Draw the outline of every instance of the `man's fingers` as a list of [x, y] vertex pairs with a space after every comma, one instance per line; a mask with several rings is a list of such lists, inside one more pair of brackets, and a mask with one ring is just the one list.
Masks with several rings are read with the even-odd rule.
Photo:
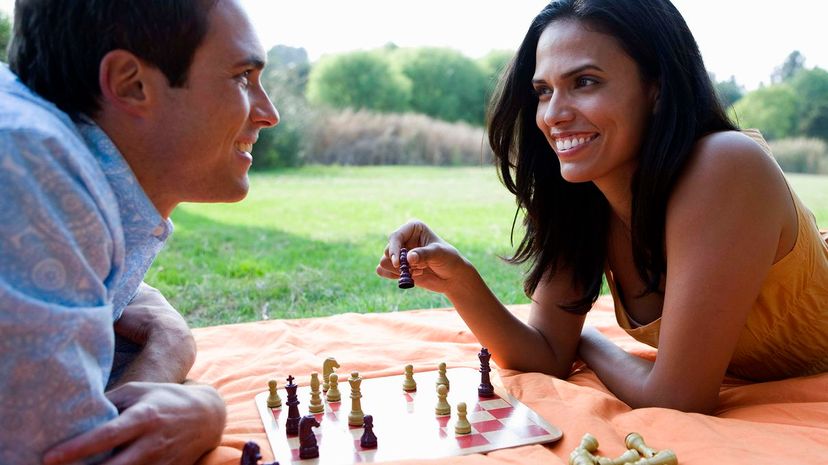
[[60, 465], [73, 463], [82, 459], [106, 452], [126, 443], [130, 442], [140, 435], [141, 431], [140, 424], [131, 420], [129, 415], [122, 415], [100, 427], [77, 436], [51, 449], [44, 457], [44, 465]]

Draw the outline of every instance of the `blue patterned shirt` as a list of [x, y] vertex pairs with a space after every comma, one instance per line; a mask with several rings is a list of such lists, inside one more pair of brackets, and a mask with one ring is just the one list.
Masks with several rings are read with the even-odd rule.
[[161, 217], [141, 188], [128, 165], [106, 134], [87, 118], [74, 121], [49, 102], [32, 93], [5, 65], [0, 64], [0, 425], [0, 464], [9, 465], [40, 463], [43, 453], [53, 446], [116, 417], [118, 412], [103, 394], [113, 363], [114, 345], [113, 324], [135, 294], [146, 271], [171, 231], [171, 223]]

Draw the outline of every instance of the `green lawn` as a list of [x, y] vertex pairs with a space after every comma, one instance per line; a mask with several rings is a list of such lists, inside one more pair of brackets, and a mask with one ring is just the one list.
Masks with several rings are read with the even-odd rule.
[[[348, 312], [379, 312], [450, 305], [443, 297], [417, 288], [401, 292], [394, 282], [377, 277], [374, 271], [388, 234], [411, 217], [423, 220], [468, 257], [504, 303], [528, 302], [522, 291], [522, 269], [503, 263], [497, 255], [508, 255], [512, 249], [509, 238], [515, 203], [497, 179], [494, 168], [370, 167], [308, 167], [304, 168], [251, 176], [251, 193], [245, 201], [237, 204], [186, 204], [174, 212], [175, 233], [149, 273], [146, 281], [160, 289], [195, 327], [272, 318], [296, 318]], [[822, 227], [828, 226], [828, 176], [791, 175], [791, 183], [809, 207], [814, 210]]]

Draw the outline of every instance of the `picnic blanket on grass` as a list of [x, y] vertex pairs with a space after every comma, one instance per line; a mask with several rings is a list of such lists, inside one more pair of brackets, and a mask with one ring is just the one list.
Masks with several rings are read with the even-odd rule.
[[[585, 433], [592, 433], [600, 442], [600, 455], [616, 457], [625, 451], [624, 438], [630, 432], [639, 432], [653, 448], [674, 450], [681, 465], [724, 464], [776, 465], [780, 463], [816, 464], [828, 462], [828, 373], [767, 383], [753, 383], [727, 378], [721, 390], [721, 405], [713, 416], [656, 408], [632, 409], [612, 395], [589, 368], [580, 369], [566, 381], [542, 374], [497, 369], [493, 363], [492, 383], [499, 384], [563, 432], [562, 439], [549, 445], [525, 446], [488, 453], [426, 461], [413, 459], [397, 463], [474, 464], [565, 464]], [[434, 370], [441, 361], [452, 367], [479, 368], [479, 343], [453, 309], [430, 309], [377, 314], [351, 313], [319, 318], [268, 321], [194, 329], [199, 353], [189, 378], [214, 386], [227, 402], [228, 418], [221, 446], [201, 459], [200, 465], [238, 465], [243, 444], [250, 439], [259, 443], [265, 461], [273, 458], [253, 397], [266, 390], [268, 379], [285, 380], [290, 374], [307, 383], [310, 372], [320, 372], [323, 359], [333, 356], [347, 370], [358, 370], [363, 378], [402, 374], [405, 364], [413, 364], [416, 371]], [[586, 321], [629, 352], [654, 360], [657, 351], [630, 338], [616, 323], [610, 297], [601, 297]], [[520, 319], [528, 317], [528, 305], [509, 306]]]

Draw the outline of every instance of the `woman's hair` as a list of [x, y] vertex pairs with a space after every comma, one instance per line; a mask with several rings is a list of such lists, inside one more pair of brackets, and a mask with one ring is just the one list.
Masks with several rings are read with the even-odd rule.
[[612, 36], [636, 63], [643, 79], [658, 85], [658, 102], [643, 136], [638, 165], [631, 182], [633, 255], [637, 271], [647, 285], [645, 292], [661, 292], [661, 277], [665, 273], [664, 236], [667, 201], [696, 141], [701, 137], [712, 132], [735, 129], [718, 100], [694, 38], [680, 14], [668, 0], [553, 0], [536, 16], [515, 56], [505, 71], [488, 114], [489, 140], [495, 154], [502, 183], [516, 196], [518, 211], [525, 210], [525, 234], [510, 263], [532, 263], [524, 283], [525, 292], [530, 296], [542, 280], [549, 279], [560, 269], [572, 269], [575, 288], [582, 294], [579, 300], [561, 305], [568, 311], [586, 313], [599, 295], [607, 252], [609, 206], [604, 196], [593, 183], [570, 183], [561, 178], [559, 161], [553, 149], [534, 122], [538, 101], [532, 86], [538, 40], [543, 31], [555, 21], [576, 20], [595, 30]]

